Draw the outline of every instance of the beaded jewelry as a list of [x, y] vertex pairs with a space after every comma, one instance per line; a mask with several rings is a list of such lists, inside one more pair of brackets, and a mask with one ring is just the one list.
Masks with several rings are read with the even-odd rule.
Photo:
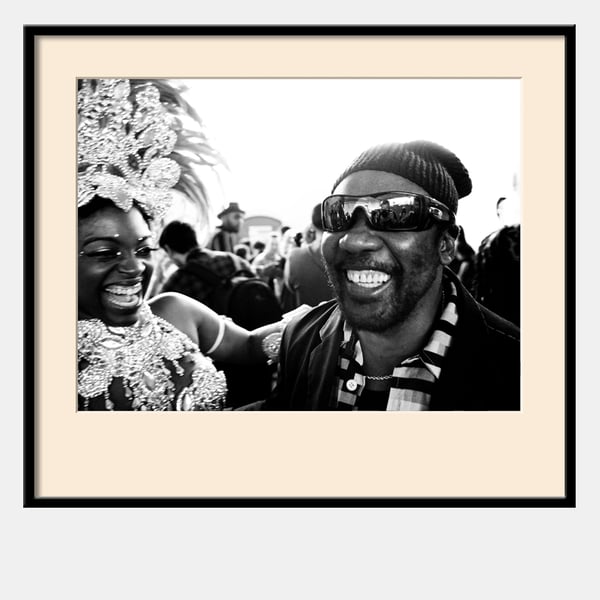
[[129, 79], [99, 79], [95, 80], [83, 80], [77, 97], [78, 109], [78, 207], [86, 205], [96, 195], [112, 200], [116, 206], [125, 211], [131, 210], [134, 199], [152, 218], [160, 218], [168, 209], [172, 200], [170, 188], [177, 184], [181, 171], [179, 165], [169, 157], [178, 139], [168, 114], [161, 103], [158, 89], [152, 85], [145, 86], [135, 94], [135, 108], [129, 98], [131, 90]]
[[[195, 343], [165, 320], [153, 314], [149, 306], [143, 304], [140, 319], [133, 326], [117, 327], [106, 326], [100, 319], [79, 320], [77, 329], [78, 339], [78, 364], [83, 365], [78, 374], [78, 393], [83, 399], [83, 409], [88, 410], [91, 399], [104, 395], [106, 410], [114, 410], [114, 404], [110, 398], [110, 388], [114, 379], [122, 379], [126, 399], [131, 399], [131, 409], [136, 410], [222, 410], [226, 394], [226, 383], [224, 374], [215, 368], [211, 359], [202, 355]], [[194, 361], [189, 385], [176, 389], [173, 370], [178, 378], [186, 377], [181, 363], [184, 359]]]

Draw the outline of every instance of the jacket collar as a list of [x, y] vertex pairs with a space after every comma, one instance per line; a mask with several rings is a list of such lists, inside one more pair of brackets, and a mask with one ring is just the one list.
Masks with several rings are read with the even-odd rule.
[[[445, 268], [444, 274], [454, 282], [457, 290], [458, 323], [440, 380], [440, 385], [447, 388], [471, 386], [476, 387], [479, 367], [486, 359], [489, 334], [487, 323], [478, 304], [450, 269]], [[320, 343], [316, 345], [310, 355], [309, 364], [308, 396], [312, 402], [311, 409], [334, 408], [336, 403], [336, 373], [339, 351], [342, 339], [343, 321], [340, 309], [337, 305], [319, 331]], [[443, 393], [444, 397], [459, 398], [453, 394]], [[452, 410], [450, 406], [439, 407], [443, 410]]]
[[342, 335], [342, 320], [340, 308], [336, 305], [329, 317], [319, 331], [320, 342], [311, 353], [309, 361], [308, 396], [312, 403], [311, 409], [315, 410], [335, 407], [336, 383], [335, 375], [337, 368], [337, 361]]

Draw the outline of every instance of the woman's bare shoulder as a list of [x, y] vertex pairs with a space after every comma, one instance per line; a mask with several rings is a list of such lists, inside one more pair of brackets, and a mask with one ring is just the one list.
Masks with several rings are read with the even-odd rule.
[[191, 298], [180, 293], [176, 292], [164, 292], [152, 297], [148, 302], [152, 309], [156, 314], [159, 310], [174, 308], [181, 308], [189, 304], [189, 301], [193, 301]]
[[206, 305], [184, 294], [176, 292], [165, 292], [155, 296], [148, 301], [154, 313], [161, 311], [180, 311], [182, 310], [190, 312], [192, 314], [196, 314], [201, 317], [213, 312]]
[[152, 312], [170, 323], [184, 333], [203, 348], [210, 345], [214, 339], [218, 328], [219, 318], [215, 313], [203, 304], [188, 296], [174, 292], [166, 292], [153, 297], [149, 302]]
[[148, 301], [151, 308], [152, 312], [170, 322], [177, 327], [187, 330], [191, 323], [196, 328], [201, 322], [206, 309], [202, 304], [186, 295], [175, 292], [167, 292], [156, 295]]

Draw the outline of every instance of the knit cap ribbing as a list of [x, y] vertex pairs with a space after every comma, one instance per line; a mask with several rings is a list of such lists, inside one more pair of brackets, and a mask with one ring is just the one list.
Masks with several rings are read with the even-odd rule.
[[457, 156], [442, 146], [425, 140], [419, 140], [406, 143], [391, 143], [377, 145], [361, 153], [338, 178], [333, 187], [333, 191], [341, 181], [353, 172], [365, 170], [384, 171], [402, 176], [423, 188], [431, 196], [444, 204], [456, 214], [459, 199], [466, 196], [472, 191], [472, 184], [467, 170]]

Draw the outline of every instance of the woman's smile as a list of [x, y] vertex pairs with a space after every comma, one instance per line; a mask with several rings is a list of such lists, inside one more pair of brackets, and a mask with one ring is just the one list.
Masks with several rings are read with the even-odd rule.
[[104, 289], [106, 302], [113, 305], [118, 308], [123, 308], [127, 309], [136, 308], [141, 305], [143, 298], [142, 290], [143, 290], [141, 282], [139, 281], [123, 285], [112, 285], [108, 286]]

